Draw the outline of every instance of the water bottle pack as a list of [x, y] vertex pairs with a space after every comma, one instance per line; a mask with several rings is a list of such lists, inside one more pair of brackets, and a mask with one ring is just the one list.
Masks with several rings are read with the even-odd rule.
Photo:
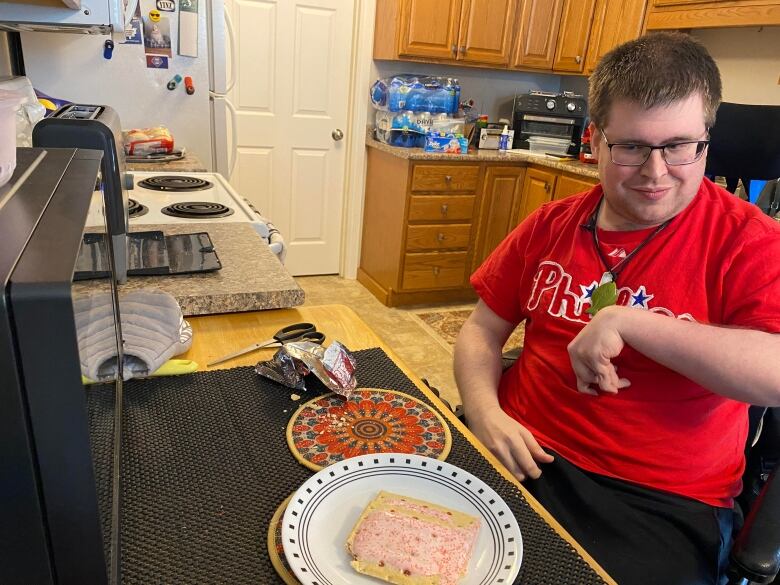
[[426, 144], [425, 135], [430, 132], [441, 134], [463, 134], [465, 119], [457, 117], [460, 94], [460, 87], [455, 79], [450, 78], [410, 75], [398, 75], [391, 77], [377, 80], [369, 90], [372, 103], [376, 109], [375, 133], [377, 140], [394, 146], [423, 148]]
[[370, 97], [375, 108], [395, 112], [406, 111], [456, 115], [458, 111], [460, 96], [460, 86], [457, 79], [441, 77], [409, 75], [405, 74], [377, 80], [370, 89]]

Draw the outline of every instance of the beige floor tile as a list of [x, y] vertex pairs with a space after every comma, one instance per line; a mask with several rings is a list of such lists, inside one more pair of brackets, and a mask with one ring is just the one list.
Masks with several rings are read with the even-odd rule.
[[[452, 369], [452, 350], [437, 336], [430, 332], [413, 313], [425, 309], [438, 309], [440, 305], [423, 305], [404, 308], [390, 308], [383, 305], [356, 280], [344, 279], [337, 276], [311, 276], [295, 278], [306, 294], [305, 305], [344, 304], [351, 307], [406, 364], [408, 368], [440, 390], [441, 396], [453, 406], [461, 403]], [[446, 305], [447, 308], [472, 308], [473, 304]]]

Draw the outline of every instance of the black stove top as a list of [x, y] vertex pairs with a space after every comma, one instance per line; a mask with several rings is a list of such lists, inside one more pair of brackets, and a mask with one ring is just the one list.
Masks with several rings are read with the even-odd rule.
[[181, 202], [166, 207], [161, 210], [163, 214], [174, 217], [182, 218], [203, 220], [221, 218], [229, 216], [233, 214], [234, 210], [220, 203], [208, 202]]
[[148, 207], [131, 198], [128, 201], [128, 218], [135, 218], [140, 217], [148, 213]]
[[212, 187], [212, 183], [204, 179], [188, 176], [179, 176], [181, 175], [167, 176], [164, 175], [160, 176], [155, 176], [144, 179], [138, 182], [138, 186], [152, 190], [174, 192], [186, 192], [207, 189]]

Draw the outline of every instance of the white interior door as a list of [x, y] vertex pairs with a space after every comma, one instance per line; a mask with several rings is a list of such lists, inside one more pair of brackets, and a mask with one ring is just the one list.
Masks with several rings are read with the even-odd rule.
[[236, 33], [236, 84], [229, 97], [237, 108], [237, 163], [230, 182], [277, 226], [289, 247], [285, 266], [294, 275], [338, 273], [341, 244], [346, 141], [337, 137], [346, 135], [347, 126], [354, 2], [341, 0], [233, 0], [228, 3]]

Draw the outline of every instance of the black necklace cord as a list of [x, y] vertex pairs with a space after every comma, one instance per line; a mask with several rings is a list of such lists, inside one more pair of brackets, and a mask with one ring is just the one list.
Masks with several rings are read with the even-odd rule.
[[582, 226], [592, 232], [595, 247], [598, 255], [605, 269], [612, 276], [612, 282], [617, 283], [617, 276], [623, 271], [629, 260], [633, 258], [639, 250], [643, 248], [652, 239], [665, 228], [666, 228], [673, 218], [668, 219], [661, 224], [651, 233], [647, 236], [628, 254], [610, 269], [609, 263], [600, 246], [598, 235], [597, 221], [601, 206], [605, 196], [602, 195], [596, 208], [588, 223]]

